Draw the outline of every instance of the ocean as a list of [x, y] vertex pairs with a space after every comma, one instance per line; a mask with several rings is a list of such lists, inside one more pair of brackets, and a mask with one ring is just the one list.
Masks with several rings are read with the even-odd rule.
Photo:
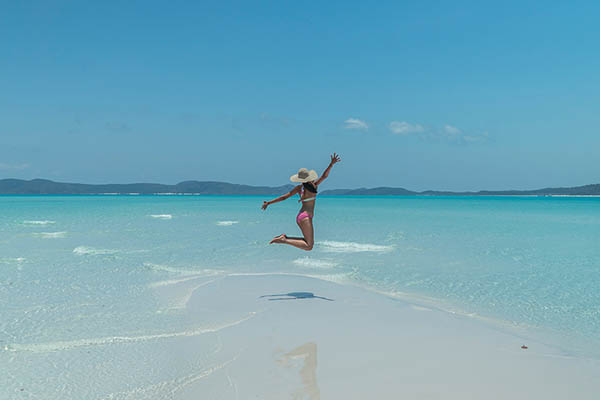
[[[200, 321], [185, 310], [192, 293], [220, 277], [236, 274], [296, 274], [365, 288], [372, 291], [468, 317], [527, 338], [535, 337], [567, 356], [600, 359], [600, 198], [532, 197], [322, 197], [317, 200], [314, 221], [316, 246], [310, 253], [285, 245], [267, 245], [271, 238], [282, 233], [300, 236], [295, 217], [300, 205], [293, 199], [260, 210], [264, 197], [249, 196], [1, 196], [0, 209], [0, 398], [87, 398], [145, 398], [143, 394], [122, 389], [153, 381], [171, 367], [176, 380], [178, 364], [170, 365], [167, 340], [181, 340], [243, 322], [247, 315], [220, 315], [207, 311]], [[219, 342], [207, 342], [207, 349], [198, 349], [198, 359], [216, 347]], [[186, 290], [165, 290], [180, 283]]]

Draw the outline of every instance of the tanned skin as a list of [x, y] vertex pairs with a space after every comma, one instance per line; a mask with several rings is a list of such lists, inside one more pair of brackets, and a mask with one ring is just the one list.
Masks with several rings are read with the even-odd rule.
[[[314, 232], [312, 218], [305, 218], [297, 223], [302, 232], [303, 237], [289, 237], [284, 234], [274, 237], [270, 242], [270, 244], [274, 243], [287, 244], [306, 251], [312, 250], [314, 245]], [[306, 211], [310, 216], [314, 215], [314, 209], [316, 200], [304, 202], [301, 201], [315, 196], [315, 193], [305, 190], [299, 201], [303, 204], [300, 213]], [[334, 153], [328, 166], [320, 177], [314, 181], [310, 182], [316, 188], [328, 177], [333, 165], [341, 161], [341, 159], [337, 153]], [[261, 209], [266, 210], [269, 205], [285, 200], [297, 194], [301, 194], [302, 185], [298, 185], [288, 193], [270, 201], [264, 201]]]

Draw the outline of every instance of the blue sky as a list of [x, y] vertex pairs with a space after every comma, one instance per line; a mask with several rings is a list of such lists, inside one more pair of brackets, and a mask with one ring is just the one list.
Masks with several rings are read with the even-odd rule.
[[330, 177], [328, 188], [391, 186], [419, 189], [470, 190], [570, 186], [600, 182], [598, 151], [600, 147], [600, 39], [598, 2], [481, 2], [350, 2], [330, 2], [52, 1], [13, 2], [0, 0], [0, 177], [35, 178], [96, 183], [154, 182], [175, 183], [184, 180], [215, 180], [258, 185], [282, 185], [300, 166], [323, 170], [332, 151], [340, 152], [342, 160]]

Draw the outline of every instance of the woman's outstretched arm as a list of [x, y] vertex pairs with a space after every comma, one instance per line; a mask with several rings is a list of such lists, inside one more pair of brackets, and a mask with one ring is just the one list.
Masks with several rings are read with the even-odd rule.
[[317, 187], [323, 180], [327, 178], [331, 169], [334, 164], [341, 161], [340, 157], [335, 152], [331, 157], [331, 161], [330, 163], [319, 179], [314, 183]]
[[300, 186], [295, 186], [290, 192], [275, 199], [270, 201], [264, 201], [262, 206], [260, 207], [264, 210], [266, 210], [267, 206], [274, 203], [280, 202], [287, 199], [292, 196], [299, 193], [300, 189]]

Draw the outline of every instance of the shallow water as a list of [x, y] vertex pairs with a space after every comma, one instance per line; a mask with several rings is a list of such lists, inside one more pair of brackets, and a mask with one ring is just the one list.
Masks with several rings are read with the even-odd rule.
[[[145, 395], [122, 391], [133, 382], [154, 382], [164, 369], [136, 370], [140, 362], [172, 364], [166, 341], [198, 337], [250, 319], [255, 309], [223, 316], [206, 311], [200, 320], [186, 312], [187, 302], [194, 291], [226, 274], [293, 273], [360, 286], [480, 318], [503, 329], [512, 329], [525, 336], [533, 335], [575, 356], [599, 358], [600, 352], [600, 198], [471, 197], [321, 197], [314, 213], [316, 248], [309, 253], [284, 245], [266, 245], [272, 236], [282, 233], [299, 235], [295, 220], [298, 204], [291, 200], [271, 206], [266, 212], [261, 211], [262, 197], [208, 196], [0, 196], [0, 350], [0, 363], [9, 366], [9, 373], [0, 377], [0, 387], [13, 395], [21, 386], [36, 387], [43, 377], [45, 398], [78, 397], [141, 398]], [[205, 346], [197, 349], [199, 359], [209, 360], [219, 343], [207, 335]], [[96, 385], [83, 384], [93, 369], [104, 372], [109, 367], [112, 375]], [[181, 366], [174, 364], [171, 370], [174, 378]], [[178, 292], [166, 290], [178, 284]]]

